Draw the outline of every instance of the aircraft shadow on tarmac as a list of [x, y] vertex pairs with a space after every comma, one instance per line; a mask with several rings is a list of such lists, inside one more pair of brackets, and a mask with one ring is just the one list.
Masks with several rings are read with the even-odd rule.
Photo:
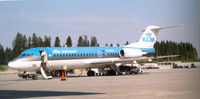
[[100, 94], [104, 94], [106, 93], [101, 93], [85, 92], [71, 92], [55, 91], [37, 91], [21, 90], [0, 90], [0, 99], [7, 99], [7, 98], [11, 99], [22, 98], [27, 98], [42, 97], [48, 97], [55, 96], [53, 97], [58, 96], [70, 96], [75, 95], [73, 96], [84, 95], [93, 95]]
[[[140, 74], [135, 74], [125, 75], [127, 74], [119, 75], [111, 75], [97, 76], [91, 76], [81, 75], [77, 76], [71, 75], [67, 75], [68, 78], [72, 78], [85, 77], [106, 77], [119, 76], [135, 76], [147, 74], [151, 74], [148, 72], [144, 72]], [[57, 78], [59, 78], [58, 76]]]
[[[80, 75], [67, 75], [67, 78], [74, 78], [87, 77], [85, 78], [90, 77], [107, 77], [120, 76], [140, 76], [141, 75], [152, 74], [148, 72], [142, 72], [141, 74], [137, 74], [125, 75], [126, 74], [122, 75], [114, 75], [110, 76], [112, 75], [108, 76], [110, 75], [100, 76], [94, 76]], [[25, 79], [21, 78], [17, 78], [15, 79], [3, 80], [0, 82], [5, 82], [9, 81], [13, 82], [12, 81], [14, 82], [19, 81], [24, 81], [22, 82], [27, 81], [31, 81], [29, 80], [33, 81], [32, 80], [31, 78]], [[42, 77], [39, 77], [38, 80], [47, 80]], [[53, 79], [61, 79], [61, 77], [53, 77]]]

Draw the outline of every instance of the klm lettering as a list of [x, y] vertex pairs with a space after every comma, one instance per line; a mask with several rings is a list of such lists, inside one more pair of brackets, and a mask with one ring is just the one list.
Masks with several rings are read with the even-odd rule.
[[144, 37], [142, 38], [143, 42], [154, 42], [155, 38], [151, 37]]

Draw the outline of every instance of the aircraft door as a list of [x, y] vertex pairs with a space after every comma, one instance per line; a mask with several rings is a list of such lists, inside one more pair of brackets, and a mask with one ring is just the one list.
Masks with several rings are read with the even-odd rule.
[[98, 55], [100, 59], [102, 56], [102, 52], [100, 51], [98, 51]]
[[105, 50], [100, 50], [102, 51], [98, 51], [98, 55], [101, 59], [103, 56], [104, 54], [105, 56]]

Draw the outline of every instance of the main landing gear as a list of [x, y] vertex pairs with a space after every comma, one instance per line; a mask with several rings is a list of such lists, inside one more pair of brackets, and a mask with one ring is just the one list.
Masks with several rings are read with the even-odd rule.
[[92, 70], [89, 70], [87, 73], [88, 76], [94, 76], [95, 74], [96, 73]]
[[97, 76], [106, 75], [110, 76], [117, 75], [127, 74], [125, 75], [136, 74], [141, 74], [142, 73], [142, 69], [137, 67], [125, 66], [122, 65], [117, 67], [116, 66], [112, 66], [108, 68], [97, 68], [89, 69], [87, 72], [87, 76], [95, 76], [96, 75]]

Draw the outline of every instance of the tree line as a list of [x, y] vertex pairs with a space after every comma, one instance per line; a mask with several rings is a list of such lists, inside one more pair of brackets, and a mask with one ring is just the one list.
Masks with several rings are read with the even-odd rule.
[[[14, 39], [12, 43], [12, 48], [8, 48], [4, 49], [2, 45], [0, 43], [0, 64], [6, 64], [11, 60], [16, 57], [23, 51], [30, 48], [39, 47], [72, 47], [72, 40], [70, 36], [68, 36], [66, 40], [65, 45], [61, 45], [61, 42], [59, 37], [57, 36], [56, 35], [55, 40], [52, 46], [52, 40], [50, 36], [45, 35], [44, 38], [44, 39], [41, 37], [36, 35], [36, 33], [33, 33], [32, 36], [30, 36], [26, 37], [26, 36], [18, 32]], [[96, 37], [95, 36], [91, 36], [90, 41], [87, 36], [88, 35], [83, 35], [79, 36], [77, 45], [75, 46], [81, 47], [92, 46], [90, 47], [100, 46], [100, 44], [98, 42]], [[110, 45], [111, 46], [113, 46], [112, 42]], [[107, 42], [106, 45], [107, 46], [108, 46]], [[120, 46], [119, 44], [116, 45]]]
[[[193, 46], [191, 43], [185, 42], [186, 43], [182, 42], [178, 43], [177, 42], [169, 41], [163, 41], [159, 42], [156, 42], [154, 46], [155, 50], [154, 56], [156, 57], [158, 56], [173, 55], [180, 55], [177, 57], [169, 58], [169, 60], [174, 61], [197, 61], [198, 59], [198, 54], [196, 48], [194, 47]], [[162, 61], [164, 59], [158, 59]]]
[[[52, 44], [52, 40], [50, 36], [45, 35], [44, 38], [44, 39], [39, 36], [36, 35], [36, 33], [33, 33], [32, 36], [27, 37], [24, 35], [18, 32], [15, 38], [12, 43], [12, 48], [8, 48], [4, 49], [2, 45], [0, 43], [0, 64], [6, 64], [11, 60], [16, 57], [23, 51], [30, 48], [39, 47], [72, 47], [72, 40], [70, 36], [68, 36], [66, 40], [65, 45], [61, 45], [60, 40], [58, 36], [56, 36], [53, 45]], [[186, 43], [182, 42], [179, 43], [171, 41], [163, 41], [159, 42], [156, 42], [154, 46], [155, 48], [155, 52], [154, 56], [174, 55], [180, 55], [179, 57], [175, 58], [170, 58], [170, 60], [192, 61], [196, 61], [198, 57], [197, 54], [196, 48], [194, 48], [192, 44], [187, 42]], [[98, 46], [100, 46], [95, 36], [91, 36], [90, 41], [87, 36], [88, 35], [81, 35], [80, 37], [79, 35], [78, 41], [76, 46], [80, 47], [89, 46], [93, 47]], [[110, 45], [108, 45], [108, 43], [107, 42], [105, 46], [108, 46], [113, 46], [115, 45], [111, 43]], [[128, 40], [125, 44], [126, 45], [130, 44], [129, 43]], [[116, 45], [119, 46], [121, 45], [117, 43]]]

